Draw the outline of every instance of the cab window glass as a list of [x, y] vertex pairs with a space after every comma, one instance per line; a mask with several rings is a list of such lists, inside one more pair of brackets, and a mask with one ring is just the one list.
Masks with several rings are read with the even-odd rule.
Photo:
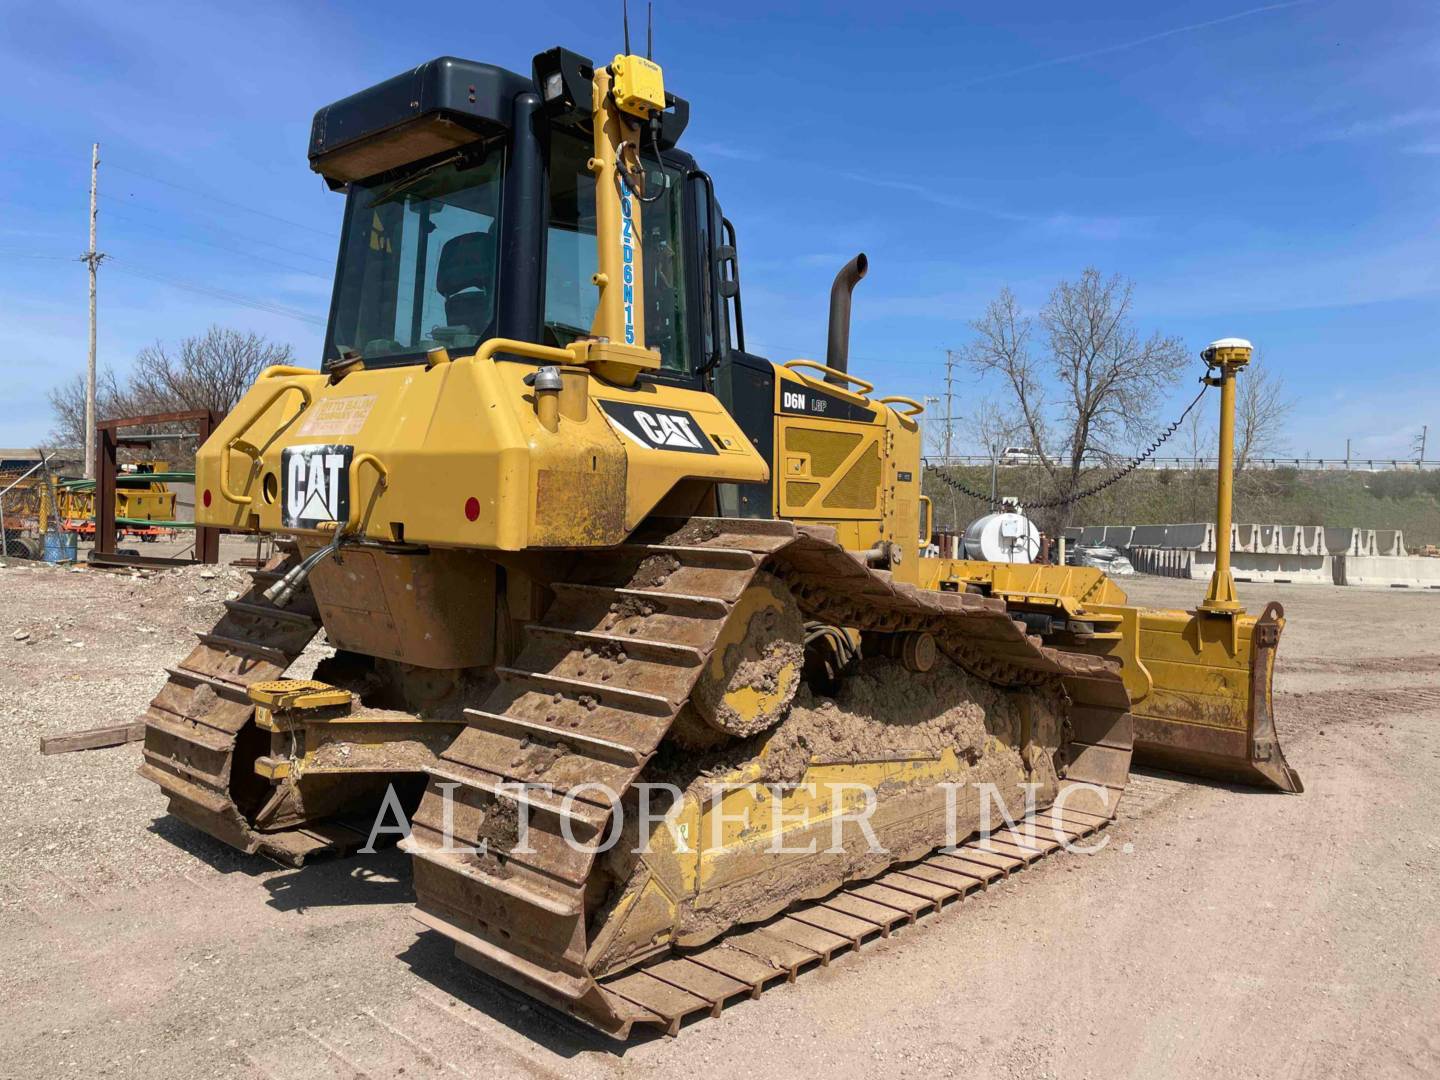
[[440, 345], [469, 350], [493, 333], [499, 214], [504, 158], [500, 147], [471, 149], [382, 182], [352, 184], [347, 203], [346, 244], [342, 252], [325, 355], [330, 362], [348, 354], [373, 359], [421, 354]]
[[[595, 182], [586, 165], [590, 155], [589, 142], [571, 133], [558, 130], [552, 132], [549, 185], [549, 213], [546, 250], [544, 344], [561, 347], [591, 332], [598, 303], [598, 291], [592, 280], [597, 268], [595, 198]], [[636, 203], [641, 220], [646, 345], [660, 351], [665, 371], [690, 371], [685, 304], [681, 183], [680, 172], [646, 160], [646, 197], [663, 192], [653, 203]]]

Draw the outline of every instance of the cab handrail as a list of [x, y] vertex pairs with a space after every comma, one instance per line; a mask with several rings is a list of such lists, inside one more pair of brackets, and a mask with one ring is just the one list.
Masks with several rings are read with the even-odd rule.
[[[274, 387], [262, 400], [262, 405], [252, 409], [237, 431], [224, 446], [220, 458], [219, 490], [221, 497], [234, 504], [242, 506], [253, 503], [253, 495], [233, 492], [230, 487], [230, 459], [233, 451], [241, 452], [251, 459], [249, 475], [253, 476], [263, 465], [262, 450], [242, 438], [262, 415], [284, 395], [293, 390], [302, 397], [301, 412], [308, 408], [313, 399], [310, 390], [301, 383], [285, 383]], [[315, 370], [277, 365], [264, 370], [259, 377], [259, 382], [274, 377], [302, 374], [315, 375]]]
[[898, 404], [910, 407], [906, 410], [896, 409], [895, 411], [901, 415], [908, 417], [916, 417], [925, 411], [924, 405], [914, 399], [901, 395], [892, 395], [877, 399], [878, 403], [887, 405]]
[[461, 358], [460, 363], [467, 359], [476, 363], [490, 360], [499, 352], [511, 353], [530, 359], [570, 365], [585, 364], [586, 341], [577, 341], [568, 348], [558, 348], [515, 339], [491, 338], [485, 342], [469, 358]]
[[782, 366], [792, 371], [804, 368], [808, 368], [820, 371], [828, 377], [834, 377], [846, 383], [855, 385], [860, 387], [859, 396], [867, 396], [874, 388], [874, 384], [843, 371], [825, 365], [817, 361], [806, 359], [795, 359], [785, 362]]

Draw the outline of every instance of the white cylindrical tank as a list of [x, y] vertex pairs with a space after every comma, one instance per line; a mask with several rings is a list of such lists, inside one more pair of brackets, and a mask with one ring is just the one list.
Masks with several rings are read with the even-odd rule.
[[1038, 528], [1021, 513], [1005, 512], [988, 514], [974, 521], [966, 528], [962, 542], [964, 557], [981, 561], [1016, 563], [1030, 563], [1038, 556], [1040, 549], [1040, 537]]

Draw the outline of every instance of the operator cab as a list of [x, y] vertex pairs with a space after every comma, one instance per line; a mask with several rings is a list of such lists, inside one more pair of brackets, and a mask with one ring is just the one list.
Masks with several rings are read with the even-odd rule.
[[[326, 371], [362, 359], [367, 368], [424, 363], [428, 352], [442, 347], [455, 357], [471, 354], [489, 338], [504, 337], [561, 347], [589, 333], [598, 306], [595, 185], [589, 169], [591, 60], [554, 48], [536, 57], [531, 77], [452, 56], [439, 58], [317, 111], [308, 152], [312, 168], [347, 199], [324, 353]], [[666, 107], [639, 150], [645, 178], [641, 237], [646, 345], [660, 352], [661, 367], [639, 378], [715, 392], [766, 461], [774, 461], [776, 372], [770, 361], [745, 353], [735, 230], [721, 212], [711, 179], [677, 143], [688, 121], [688, 102], [667, 92]], [[767, 518], [774, 513], [774, 488], [771, 482], [721, 487], [721, 513]]]
[[[324, 354], [326, 368], [360, 359], [370, 368], [422, 362], [437, 347], [463, 357], [497, 335], [559, 347], [590, 334], [598, 303], [595, 195], [588, 120], [590, 61], [559, 48], [539, 56], [531, 78], [489, 65], [443, 56], [318, 111], [312, 128], [310, 163], [347, 200]], [[676, 145], [688, 117], [688, 104], [671, 94], [657, 130], [640, 152], [645, 174], [642, 222], [646, 344], [661, 353], [662, 368], [644, 377], [700, 387], [723, 353], [730, 334], [717, 332], [716, 261], [734, 264], [733, 243], [722, 253], [715, 239], [724, 231], [710, 180]]]

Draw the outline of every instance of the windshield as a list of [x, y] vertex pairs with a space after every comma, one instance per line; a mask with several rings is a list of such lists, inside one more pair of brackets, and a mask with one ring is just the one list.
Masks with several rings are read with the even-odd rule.
[[487, 154], [470, 147], [461, 154], [419, 167], [399, 179], [352, 185], [347, 203], [344, 237], [325, 356], [330, 361], [352, 353], [370, 359], [421, 353], [436, 347], [470, 349], [493, 334], [503, 152], [497, 147]]

